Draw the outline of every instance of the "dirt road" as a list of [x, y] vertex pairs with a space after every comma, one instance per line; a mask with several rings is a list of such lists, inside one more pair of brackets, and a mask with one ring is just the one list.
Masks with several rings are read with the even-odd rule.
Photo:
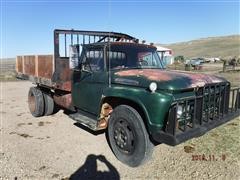
[[[27, 81], [21, 82], [7, 82], [3, 83], [3, 98], [0, 103], [1, 107], [0, 113], [1, 117], [0, 141], [1, 147], [0, 161], [1, 165], [0, 175], [0, 179], [70, 179], [108, 179], [181, 179], [240, 179], [240, 144], [239, 140], [240, 134], [240, 127], [239, 118], [206, 134], [200, 138], [194, 139], [183, 144], [173, 147], [162, 145], [155, 147], [152, 160], [143, 166], [136, 168], [130, 168], [119, 162], [112, 153], [105, 139], [105, 133], [94, 135], [78, 126], [61, 111], [53, 116], [37, 118], [32, 117], [28, 110], [27, 98], [28, 88], [33, 85]], [[198, 159], [204, 155], [208, 161]]]

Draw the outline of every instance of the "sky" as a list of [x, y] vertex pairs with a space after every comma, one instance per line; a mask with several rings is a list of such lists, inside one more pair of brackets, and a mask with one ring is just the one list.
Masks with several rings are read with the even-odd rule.
[[141, 0], [137, 1], [133, 0], [110, 0], [106, 1], [96, 0], [89, 1], [73, 0], [9, 0], [0, 0], [1, 23], [1, 58], [14, 57], [17, 55], [40, 54], [53, 54], [53, 29], [67, 29], [105, 31], [112, 31], [126, 33], [138, 38], [143, 39], [150, 43], [151, 42], [165, 44], [187, 41], [200, 38], [240, 34], [240, 24], [239, 20], [240, 0], [198, 0], [194, 1], [186, 0]]

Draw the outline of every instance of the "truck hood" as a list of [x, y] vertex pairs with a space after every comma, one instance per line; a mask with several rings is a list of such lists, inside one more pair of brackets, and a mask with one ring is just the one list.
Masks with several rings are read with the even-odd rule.
[[122, 70], [114, 71], [113, 80], [114, 83], [121, 84], [137, 86], [144, 87], [149, 87], [150, 82], [156, 82], [158, 86], [158, 89], [167, 90], [180, 90], [192, 88], [197, 87], [201, 87], [207, 84], [225, 82], [227, 81], [224, 78], [211, 75], [181, 71], [174, 71], [158, 69], [131, 69], [127, 70]]

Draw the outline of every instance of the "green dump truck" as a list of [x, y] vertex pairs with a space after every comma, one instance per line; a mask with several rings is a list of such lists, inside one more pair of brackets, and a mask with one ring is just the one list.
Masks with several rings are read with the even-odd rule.
[[17, 56], [16, 61], [17, 78], [31, 80], [36, 85], [30, 88], [28, 96], [29, 109], [33, 116], [38, 117], [51, 115], [62, 109], [71, 118], [94, 131], [105, 130], [107, 134], [109, 144], [116, 157], [122, 162], [132, 167], [138, 166], [144, 163], [151, 155], [154, 145], [164, 143], [173, 146], [192, 138], [200, 136], [212, 129], [238, 116], [240, 111], [240, 103], [239, 88], [232, 89], [229, 82], [223, 78], [210, 75], [192, 73], [181, 71], [171, 71], [165, 69], [155, 46], [139, 43], [138, 39], [126, 34], [111, 32], [67, 30], [54, 30], [54, 55]]

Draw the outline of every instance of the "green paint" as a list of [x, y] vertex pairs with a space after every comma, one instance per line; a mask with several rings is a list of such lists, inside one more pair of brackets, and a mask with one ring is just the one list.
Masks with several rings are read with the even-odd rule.
[[[111, 75], [111, 81], [109, 81], [109, 76], [108, 65], [106, 54], [106, 48], [99, 46], [100, 49], [104, 51], [101, 57], [104, 62], [104, 69], [91, 70], [91, 71], [82, 70], [84, 65], [75, 72], [74, 70], [72, 88], [72, 97], [74, 106], [78, 108], [90, 112], [98, 117], [101, 109], [101, 102], [106, 98], [120, 98], [131, 101], [138, 105], [143, 111], [145, 115], [148, 129], [150, 133], [158, 131], [162, 128], [170, 107], [176, 99], [193, 96], [195, 96], [193, 89], [194, 86], [205, 83], [211, 83], [211, 81], [224, 81], [224, 79], [207, 75], [196, 75], [188, 73], [169, 71], [162, 69], [139, 69], [133, 68], [126, 69], [124, 68], [116, 70], [113, 69], [110, 71]], [[158, 87], [157, 91], [153, 93], [148, 89], [151, 82], [156, 82]], [[102, 63], [98, 62], [95, 66]], [[129, 49], [126, 51], [126, 55], [128, 53]], [[80, 61], [84, 63], [84, 59]], [[97, 50], [99, 48], [93, 47]], [[85, 47], [84, 51], [88, 49]], [[80, 56], [84, 58], [84, 55]]]

